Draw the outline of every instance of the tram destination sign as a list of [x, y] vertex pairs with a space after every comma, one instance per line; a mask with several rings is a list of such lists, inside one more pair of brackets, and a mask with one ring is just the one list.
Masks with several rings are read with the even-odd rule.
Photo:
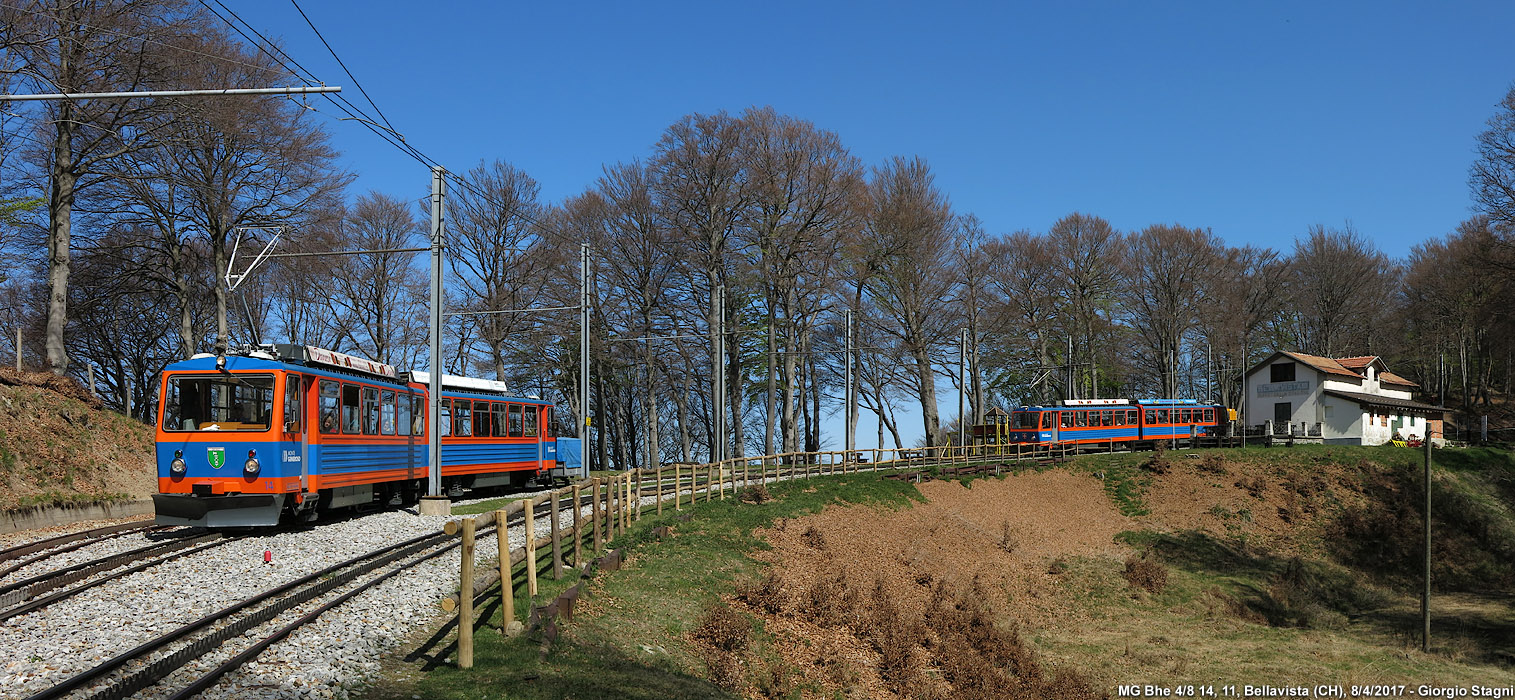
[[1259, 396], [1276, 396], [1310, 392], [1311, 384], [1309, 381], [1296, 381], [1294, 382], [1284, 382], [1264, 384], [1256, 386], [1256, 394]]

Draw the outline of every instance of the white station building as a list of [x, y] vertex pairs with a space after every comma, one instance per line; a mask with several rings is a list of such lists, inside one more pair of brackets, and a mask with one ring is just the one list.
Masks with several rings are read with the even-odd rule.
[[1262, 426], [1271, 421], [1275, 432], [1287, 432], [1287, 426], [1319, 426], [1320, 434], [1326, 444], [1377, 445], [1389, 442], [1396, 432], [1404, 438], [1424, 439], [1429, 434], [1433, 441], [1441, 441], [1442, 418], [1446, 408], [1412, 401], [1412, 392], [1418, 385], [1389, 371], [1383, 360], [1375, 355], [1335, 359], [1292, 352], [1277, 352], [1246, 372], [1242, 421], [1249, 426]]

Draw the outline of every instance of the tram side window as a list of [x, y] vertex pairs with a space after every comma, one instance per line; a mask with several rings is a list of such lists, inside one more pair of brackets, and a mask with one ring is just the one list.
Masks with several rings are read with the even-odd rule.
[[323, 434], [335, 434], [339, 432], [338, 422], [340, 387], [339, 383], [331, 380], [322, 380], [319, 385], [319, 393], [320, 429]]
[[1127, 425], [1139, 425], [1139, 410], [1133, 409], [1127, 410]]
[[412, 395], [412, 427], [411, 434], [419, 436], [425, 435], [428, 420], [426, 416], [429, 409], [429, 405], [424, 395]]
[[474, 403], [474, 412], [475, 436], [480, 437], [489, 437], [495, 435], [492, 429], [493, 425], [493, 421], [491, 417], [491, 403], [480, 401]]
[[1113, 412], [1110, 410], [1105, 410], [1101, 412], [1101, 422], [1102, 426], [1109, 427], [1113, 425]]
[[1075, 427], [1087, 427], [1087, 411], [1075, 411]]
[[543, 412], [541, 435], [545, 438], [554, 436], [555, 432], [553, 428], [553, 407], [547, 405]]
[[455, 400], [453, 408], [453, 432], [455, 436], [461, 437], [472, 436], [473, 432], [472, 430], [473, 424], [471, 407], [470, 402], [462, 400]]
[[298, 433], [302, 431], [301, 389], [302, 379], [300, 375], [289, 374], [285, 376], [284, 417], [284, 431], [291, 433]]
[[395, 435], [396, 409], [395, 405], [396, 397], [395, 392], [391, 390], [382, 391], [381, 406], [380, 431], [382, 435]]
[[447, 399], [441, 399], [440, 402], [440, 436], [448, 436], [452, 434], [451, 400]]
[[396, 425], [398, 435], [407, 436], [412, 434], [412, 414], [413, 398], [411, 394], [407, 393], [400, 393], [398, 396]]
[[522, 406], [518, 404], [511, 404], [509, 407], [509, 437], [523, 437]]
[[362, 395], [363, 399], [363, 429], [365, 434], [372, 435], [378, 435], [380, 426], [380, 406], [379, 393], [377, 389], [364, 387]]
[[1122, 426], [1126, 425], [1126, 411], [1122, 410], [1114, 411], [1113, 418], [1113, 426]]
[[1145, 410], [1145, 423], [1149, 425], [1156, 423], [1156, 410]]
[[1204, 409], [1204, 422], [1209, 423], [1215, 422], [1214, 409]]
[[502, 403], [494, 403], [493, 422], [494, 435], [498, 437], [505, 437], [509, 434], [507, 424], [508, 420], [507, 413], [507, 405]]
[[1191, 422], [1191, 410], [1187, 409], [1175, 411], [1179, 414], [1179, 418], [1177, 422], [1182, 423], [1187, 423]]
[[347, 434], [361, 434], [360, 397], [360, 387], [352, 384], [342, 384], [342, 420], [343, 432]]
[[1162, 424], [1170, 424], [1170, 411], [1167, 409], [1158, 409], [1157, 423]]
[[1070, 411], [1065, 411], [1061, 413], [1060, 424], [1062, 428], [1067, 428], [1074, 427], [1074, 414]]
[[541, 408], [537, 406], [527, 406], [524, 412], [524, 436], [530, 438], [534, 438], [538, 436], [538, 412]]
[[1044, 412], [1042, 415], [1042, 429], [1047, 429], [1049, 430], [1053, 428], [1056, 421], [1056, 414], [1053, 412]]

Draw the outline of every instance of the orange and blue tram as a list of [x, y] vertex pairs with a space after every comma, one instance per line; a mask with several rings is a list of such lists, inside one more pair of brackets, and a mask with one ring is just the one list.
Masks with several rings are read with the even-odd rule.
[[[424, 372], [399, 372], [390, 365], [310, 346], [267, 345], [224, 356], [204, 354], [168, 366], [163, 372], [156, 434], [158, 491], [153, 497], [157, 523], [211, 527], [259, 527], [294, 521], [309, 522], [332, 510], [411, 505], [426, 493], [429, 465], [428, 378]], [[553, 405], [537, 398], [512, 396], [502, 382], [443, 375], [440, 485], [451, 495], [489, 486], [520, 486], [551, 473], [558, 455], [551, 431]]]
[[1228, 419], [1228, 411], [1222, 406], [1189, 399], [1087, 399], [1062, 401], [1058, 406], [1023, 406], [1011, 412], [1007, 440], [1011, 443], [1038, 443], [1101, 444], [1193, 438], [1216, 435]]

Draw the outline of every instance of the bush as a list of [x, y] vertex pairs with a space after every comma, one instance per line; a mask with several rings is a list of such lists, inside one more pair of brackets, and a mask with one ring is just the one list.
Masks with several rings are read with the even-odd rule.
[[1159, 563], [1146, 558], [1133, 555], [1127, 558], [1123, 575], [1131, 585], [1155, 594], [1160, 592], [1166, 587], [1168, 575], [1166, 568]]
[[770, 571], [756, 582], [738, 586], [737, 597], [741, 600], [754, 608], [769, 614], [780, 614], [787, 605], [787, 598], [783, 592], [783, 580], [775, 573]]
[[740, 498], [741, 501], [756, 504], [762, 504], [774, 499], [765, 484], [755, 484], [744, 489]]
[[826, 542], [822, 533], [813, 526], [809, 526], [801, 537], [802, 542], [814, 550], [826, 550]]

